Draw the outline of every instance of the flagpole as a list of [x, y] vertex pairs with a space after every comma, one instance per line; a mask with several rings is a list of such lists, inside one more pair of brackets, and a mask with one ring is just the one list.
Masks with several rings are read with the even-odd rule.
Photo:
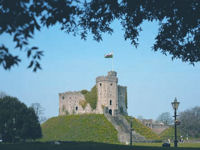
[[113, 68], [113, 56], [112, 59], [112, 71], [114, 71]]

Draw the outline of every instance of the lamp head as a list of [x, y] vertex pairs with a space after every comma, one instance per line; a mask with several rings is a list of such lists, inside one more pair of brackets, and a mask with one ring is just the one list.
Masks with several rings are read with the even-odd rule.
[[174, 110], [177, 110], [180, 103], [180, 102], [177, 101], [176, 96], [174, 102], [172, 102], [172, 106]]

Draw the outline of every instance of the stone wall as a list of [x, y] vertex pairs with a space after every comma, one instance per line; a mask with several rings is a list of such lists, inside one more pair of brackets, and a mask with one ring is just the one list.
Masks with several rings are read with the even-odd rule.
[[118, 106], [119, 112], [123, 114], [127, 114], [127, 110], [126, 106], [125, 101], [126, 96], [127, 88], [126, 86], [122, 86], [118, 85]]
[[141, 120], [142, 124], [151, 129], [152, 129], [153, 124], [153, 120], [151, 119], [143, 119]]
[[142, 124], [151, 129], [152, 129], [153, 132], [159, 135], [159, 134], [165, 130], [166, 129], [170, 127], [166, 125], [165, 125], [162, 123], [161, 122], [159, 123], [156, 122], [151, 119], [143, 119], [139, 121], [143, 122], [142, 123]]
[[84, 102], [86, 102], [85, 99], [84, 95], [79, 92], [66, 92], [64, 93], [60, 93], [59, 96], [59, 115], [74, 114], [78, 114], [91, 113], [95, 113], [95, 111], [93, 111], [88, 103], [87, 104], [84, 109], [83, 106], [81, 104]]

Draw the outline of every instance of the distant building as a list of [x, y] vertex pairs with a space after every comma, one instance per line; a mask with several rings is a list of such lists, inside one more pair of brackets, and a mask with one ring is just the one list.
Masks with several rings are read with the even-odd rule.
[[158, 134], [159, 134], [165, 130], [166, 129], [170, 127], [161, 122], [157, 122], [151, 119], [141, 119], [140, 122], [141, 120], [142, 124], [151, 129], [152, 129], [152, 131]]
[[109, 71], [107, 76], [100, 76], [96, 78], [96, 86], [95, 84], [97, 91], [97, 102], [96, 107], [94, 110], [86, 100], [84, 94], [81, 93], [81, 91], [75, 92], [71, 92], [59, 93], [59, 115], [74, 114], [81, 114], [88, 113], [103, 114], [106, 110], [110, 115], [114, 115], [118, 113], [123, 114], [127, 114], [127, 87], [118, 85], [118, 83], [117, 72], [113, 71]]

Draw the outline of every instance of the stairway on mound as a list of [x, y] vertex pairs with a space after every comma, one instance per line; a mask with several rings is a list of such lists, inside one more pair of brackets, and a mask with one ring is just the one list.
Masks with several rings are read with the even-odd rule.
[[[130, 143], [130, 124], [123, 115], [118, 114], [114, 116], [111, 115], [107, 113], [104, 113], [105, 116], [112, 124], [118, 132], [118, 139], [121, 143], [125, 143], [126, 144]], [[140, 141], [144, 141], [146, 140], [144, 136], [142, 136], [134, 131], [132, 131], [132, 140], [133, 142]]]

